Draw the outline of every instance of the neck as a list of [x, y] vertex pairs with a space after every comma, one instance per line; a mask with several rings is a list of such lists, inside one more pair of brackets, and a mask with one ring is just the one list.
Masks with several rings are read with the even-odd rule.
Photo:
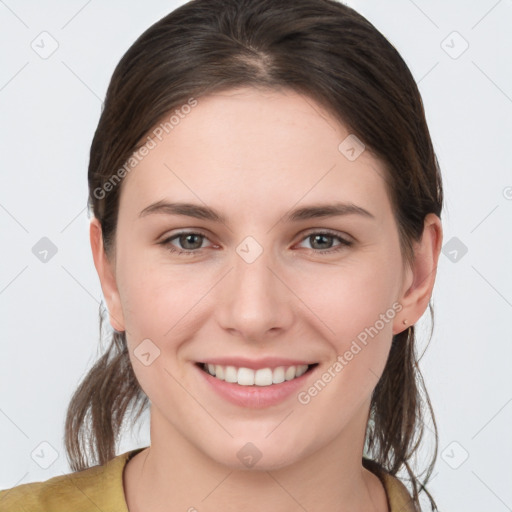
[[216, 510], [231, 511], [243, 509], [249, 511], [271, 510], [277, 512], [333, 510], [341, 512], [358, 510], [388, 512], [386, 494], [378, 477], [362, 467], [362, 455], [365, 431], [360, 428], [362, 419], [366, 426], [367, 409], [362, 411], [361, 417], [345, 429], [335, 438], [309, 453], [293, 454], [295, 462], [276, 468], [256, 465], [250, 469], [233, 468], [219, 463], [201, 451], [164, 419], [152, 404], [151, 417], [151, 446], [133, 457], [127, 465], [123, 476], [128, 507], [130, 512], [140, 512], [144, 510], [155, 512], [212, 511]]

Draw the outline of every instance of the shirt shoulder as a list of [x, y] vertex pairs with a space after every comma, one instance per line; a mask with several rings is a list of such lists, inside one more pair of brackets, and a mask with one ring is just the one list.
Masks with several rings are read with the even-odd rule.
[[141, 448], [120, 454], [103, 465], [97, 465], [81, 471], [57, 476], [43, 482], [34, 482], [20, 485], [0, 491], [0, 511], [5, 512], [68, 512], [72, 510], [79, 512], [96, 512], [100, 510], [104, 512], [128, 512], [125, 497], [123, 483], [123, 470], [128, 460], [144, 448]]
[[403, 483], [398, 478], [382, 469], [379, 464], [369, 459], [364, 459], [364, 467], [378, 476], [384, 487], [387, 496], [389, 509], [390, 512], [417, 512], [414, 502], [409, 492]]
[[404, 484], [399, 479], [392, 475], [384, 472], [383, 475], [383, 483], [388, 497], [390, 512], [416, 512], [416, 509], [413, 500]]

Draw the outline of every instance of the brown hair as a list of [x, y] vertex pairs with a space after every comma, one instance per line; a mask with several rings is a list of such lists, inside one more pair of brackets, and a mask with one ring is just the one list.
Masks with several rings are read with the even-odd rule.
[[[406, 64], [393, 46], [369, 21], [349, 7], [333, 0], [193, 0], [176, 9], [146, 30], [131, 46], [116, 67], [108, 88], [103, 110], [91, 145], [88, 175], [89, 205], [102, 227], [103, 241], [107, 255], [113, 258], [121, 184], [112, 186], [112, 177], [122, 168], [150, 131], [175, 109], [206, 94], [241, 86], [250, 86], [275, 89], [287, 88], [306, 95], [324, 107], [360, 139], [385, 166], [388, 191], [400, 235], [400, 245], [404, 262], [413, 262], [412, 243], [421, 239], [425, 216], [431, 212], [440, 217], [443, 199], [441, 176], [426, 121], [422, 100], [416, 84]], [[420, 373], [415, 347], [414, 325], [394, 336], [386, 367], [373, 393], [367, 432], [365, 465], [371, 467], [372, 461], [393, 475], [403, 468], [407, 471], [414, 503], [419, 508], [419, 491], [425, 491], [434, 510], [435, 502], [424, 486], [431, 476], [437, 455], [438, 437], [433, 411]], [[85, 377], [71, 399], [66, 417], [65, 442], [68, 458], [73, 471], [85, 469], [94, 463], [103, 464], [114, 457], [123, 421], [130, 409], [133, 425], [150, 402], [136, 379], [130, 363], [125, 334], [114, 330], [108, 348]], [[426, 405], [433, 422], [434, 452], [422, 484], [410, 466], [424, 433], [423, 412]], [[91, 452], [93, 461], [87, 462], [86, 448]], [[104, 310], [100, 311], [100, 337]]]

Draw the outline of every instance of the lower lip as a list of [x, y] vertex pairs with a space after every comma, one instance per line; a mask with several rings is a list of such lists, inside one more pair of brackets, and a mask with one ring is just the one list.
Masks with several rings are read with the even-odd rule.
[[293, 379], [279, 384], [273, 384], [269, 386], [245, 386], [234, 383], [229, 383], [212, 376], [201, 368], [196, 364], [195, 366], [206, 381], [221, 397], [234, 404], [243, 407], [257, 409], [263, 408], [281, 403], [304, 386], [306, 379], [316, 370], [317, 366], [315, 366], [299, 377]]

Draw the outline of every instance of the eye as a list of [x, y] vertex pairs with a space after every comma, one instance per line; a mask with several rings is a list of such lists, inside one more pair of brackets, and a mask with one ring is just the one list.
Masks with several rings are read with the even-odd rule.
[[[338, 252], [342, 250], [346, 247], [349, 247], [353, 245], [353, 242], [340, 236], [335, 232], [327, 230], [318, 231], [310, 232], [302, 241], [310, 240], [313, 246], [314, 252], [321, 254], [330, 254]], [[328, 240], [336, 239], [341, 243], [334, 248], [328, 247], [324, 247], [327, 245], [331, 245]], [[315, 244], [316, 246], [320, 245], [319, 250], [315, 250]]]
[[[200, 253], [203, 248], [203, 243], [208, 237], [204, 234], [199, 232], [185, 231], [173, 235], [163, 240], [160, 244], [166, 247], [172, 253], [187, 255], [196, 255]], [[314, 231], [306, 235], [302, 240], [310, 240], [313, 245], [313, 251], [318, 254], [330, 254], [338, 252], [353, 245], [352, 241], [344, 238], [335, 232], [326, 230]], [[334, 239], [339, 240], [339, 245], [332, 248], [332, 242], [328, 243]], [[182, 248], [177, 248], [172, 242], [176, 240]], [[326, 248], [325, 245], [331, 246]]]
[[[180, 254], [194, 255], [199, 253], [202, 246], [202, 242], [207, 239], [205, 234], [197, 232], [181, 232], [165, 239], [160, 244], [168, 248], [169, 252]], [[177, 248], [172, 243], [176, 238], [177, 240], [184, 250]]]

